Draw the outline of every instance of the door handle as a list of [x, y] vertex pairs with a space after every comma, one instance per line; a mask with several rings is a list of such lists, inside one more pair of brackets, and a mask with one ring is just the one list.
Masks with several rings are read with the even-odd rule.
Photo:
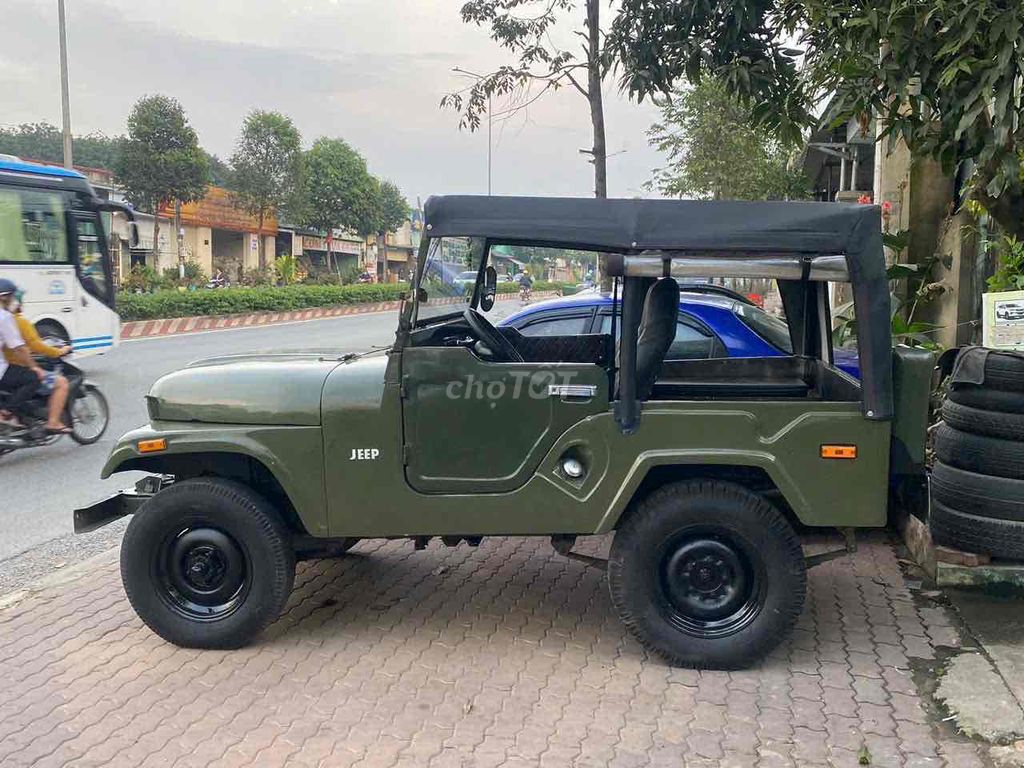
[[64, 313], [69, 313], [73, 311], [73, 307], [67, 306], [65, 306], [60, 310]]
[[597, 385], [578, 385], [568, 384], [566, 385], [548, 385], [548, 395], [552, 397], [560, 397], [563, 401], [572, 400], [588, 400], [597, 395]]

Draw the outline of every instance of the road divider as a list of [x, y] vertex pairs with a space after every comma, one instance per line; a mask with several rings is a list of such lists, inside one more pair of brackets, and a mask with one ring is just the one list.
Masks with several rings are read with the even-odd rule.
[[[370, 302], [331, 307], [320, 307], [278, 312], [258, 312], [229, 315], [216, 315], [130, 321], [122, 323], [121, 330], [121, 340], [156, 337], [288, 323], [345, 316], [396, 311], [400, 307], [401, 301], [386, 301], [382, 302]], [[519, 300], [518, 294], [498, 294], [496, 300]], [[557, 295], [553, 291], [533, 294], [536, 300]], [[461, 303], [465, 301], [460, 297], [453, 297], [450, 303]]]

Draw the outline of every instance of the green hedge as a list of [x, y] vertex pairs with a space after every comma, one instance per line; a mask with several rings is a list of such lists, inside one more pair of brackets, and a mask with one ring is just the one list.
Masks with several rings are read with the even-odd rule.
[[245, 287], [181, 292], [168, 290], [145, 294], [120, 293], [117, 299], [117, 310], [123, 321], [157, 319], [209, 315], [225, 315], [264, 311], [286, 311], [310, 308], [398, 300], [409, 289], [406, 283], [335, 285], [302, 285], [250, 288]]
[[[158, 319], [211, 315], [225, 315], [264, 311], [276, 312], [302, 309], [399, 300], [410, 287], [406, 283], [327, 285], [297, 285], [277, 287], [236, 287], [224, 289], [186, 291], [164, 290], [153, 293], [119, 293], [117, 300], [117, 310], [123, 321]], [[548, 282], [535, 282], [533, 292], [559, 291], [567, 284]], [[499, 293], [518, 293], [518, 284], [503, 283], [498, 286]]]

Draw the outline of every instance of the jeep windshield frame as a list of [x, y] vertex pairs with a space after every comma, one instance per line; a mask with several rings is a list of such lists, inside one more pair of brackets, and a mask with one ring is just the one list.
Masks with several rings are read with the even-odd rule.
[[[892, 351], [889, 289], [882, 240], [880, 207], [872, 205], [839, 203], [649, 200], [483, 196], [433, 196], [425, 202], [425, 241], [449, 236], [478, 237], [493, 241], [595, 250], [606, 254], [609, 277], [683, 276], [711, 270], [720, 274], [772, 277], [778, 279], [792, 327], [800, 324], [796, 317], [814, 313], [809, 286], [847, 279], [851, 284], [858, 325], [858, 339], [864, 416], [875, 421], [893, 418]], [[809, 339], [794, 339], [796, 350], [808, 351]]]

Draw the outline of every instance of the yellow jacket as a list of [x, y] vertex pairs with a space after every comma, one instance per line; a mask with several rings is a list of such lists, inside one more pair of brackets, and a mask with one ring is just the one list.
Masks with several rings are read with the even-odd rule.
[[[32, 354], [53, 358], [57, 358], [61, 356], [60, 350], [43, 342], [34, 326], [21, 312], [14, 314], [18, 329], [27, 346]], [[4, 347], [2, 353], [9, 364], [15, 363], [12, 351]]]

